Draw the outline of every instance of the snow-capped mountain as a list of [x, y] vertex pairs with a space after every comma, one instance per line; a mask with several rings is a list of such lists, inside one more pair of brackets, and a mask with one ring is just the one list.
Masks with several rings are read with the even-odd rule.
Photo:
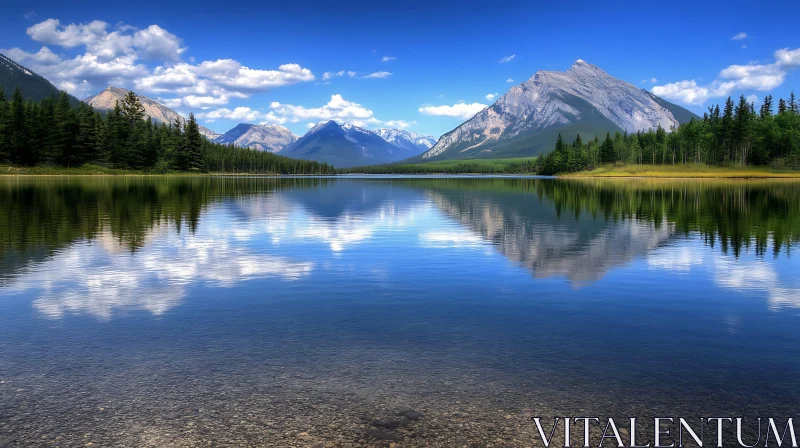
[[693, 114], [627, 82], [614, 78], [599, 68], [579, 59], [566, 72], [550, 71], [538, 71], [528, 81], [513, 87], [493, 104], [441, 138], [422, 158], [427, 159], [482, 157], [499, 157], [515, 155], [532, 155], [552, 149], [559, 132], [569, 142], [579, 133], [585, 138], [616, 131], [636, 132], [661, 127], [668, 131], [680, 124], [675, 115], [688, 120]]
[[372, 131], [347, 123], [341, 125], [332, 120], [317, 124], [302, 137], [284, 149], [281, 154], [286, 156], [329, 163], [336, 167], [348, 167], [381, 164], [402, 160], [419, 154], [418, 150], [411, 150], [391, 144]]
[[214, 140], [216, 143], [231, 144], [244, 148], [249, 148], [261, 151], [279, 152], [299, 138], [288, 129], [282, 126], [276, 125], [258, 125], [245, 123], [241, 123]]
[[[178, 118], [182, 124], [185, 124], [185, 118], [173, 110], [151, 99], [141, 95], [137, 95], [145, 111], [145, 115], [154, 121], [160, 123], [171, 124]], [[129, 91], [122, 88], [110, 86], [98, 94], [83, 100], [98, 110], [112, 110], [115, 106], [117, 102], [122, 100]], [[199, 130], [202, 135], [209, 140], [213, 140], [221, 135], [200, 125]]]
[[402, 130], [384, 128], [380, 128], [372, 131], [388, 142], [397, 146], [421, 153], [431, 148], [436, 142], [436, 138], [419, 134], [413, 132]]

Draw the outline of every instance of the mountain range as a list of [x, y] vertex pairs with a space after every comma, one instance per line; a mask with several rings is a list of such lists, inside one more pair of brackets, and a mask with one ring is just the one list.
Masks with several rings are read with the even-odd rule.
[[457, 159], [462, 158], [532, 156], [552, 149], [559, 133], [569, 142], [579, 134], [586, 140], [610, 132], [637, 132], [660, 127], [668, 131], [697, 116], [689, 111], [666, 101], [645, 90], [611, 76], [599, 68], [579, 59], [566, 72], [550, 71], [537, 71], [529, 80], [512, 88], [495, 102], [450, 132], [443, 135], [433, 147], [422, 155], [421, 160]]
[[[281, 151], [281, 155], [298, 158], [314, 160], [329, 163], [336, 167], [347, 167], [382, 164], [403, 160], [419, 155], [428, 149], [424, 144], [419, 145], [413, 144], [419, 137], [412, 137], [407, 131], [393, 130], [392, 137], [398, 144], [387, 141], [378, 133], [348, 123], [340, 124], [332, 120], [319, 123], [313, 127], [302, 137]], [[427, 141], [431, 141], [433, 137], [427, 137]]]
[[[559, 133], [568, 142], [580, 134], [586, 140], [610, 132], [638, 132], [660, 127], [668, 131], [698, 116], [689, 111], [664, 100], [645, 90], [613, 77], [597, 67], [579, 59], [567, 71], [538, 71], [528, 80], [512, 88], [491, 105], [438, 139], [403, 130], [385, 129], [368, 130], [349, 123], [322, 122], [314, 126], [301, 138], [280, 125], [241, 123], [222, 135], [199, 125], [201, 134], [210, 141], [277, 153], [287, 156], [329, 163], [337, 167], [384, 164], [404, 160], [416, 162], [450, 159], [493, 158], [537, 155], [552, 149]], [[0, 54], [0, 85], [8, 95], [18, 86], [26, 99], [40, 100], [60, 92], [47, 80]], [[147, 116], [159, 123], [185, 122], [183, 115], [156, 101], [138, 94]], [[83, 100], [98, 110], [109, 110], [129, 92], [125, 89], [111, 86], [98, 94]], [[73, 103], [78, 104], [80, 100], [70, 97]]]

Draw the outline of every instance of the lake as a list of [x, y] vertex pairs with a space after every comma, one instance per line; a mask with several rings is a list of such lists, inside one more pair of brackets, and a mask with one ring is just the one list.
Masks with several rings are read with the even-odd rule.
[[0, 446], [337, 446], [541, 447], [531, 416], [710, 417], [796, 417], [800, 393], [800, 265], [793, 251], [800, 237], [800, 181], [574, 180], [540, 178], [432, 177], [249, 178], [245, 177], [2, 177], [0, 189]]

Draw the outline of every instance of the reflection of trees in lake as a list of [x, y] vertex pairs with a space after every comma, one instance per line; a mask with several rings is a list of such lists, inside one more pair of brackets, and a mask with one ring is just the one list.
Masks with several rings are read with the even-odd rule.
[[[800, 237], [800, 182], [770, 180], [762, 181], [690, 180], [604, 179], [571, 180], [559, 179], [499, 179], [476, 181], [469, 179], [434, 179], [415, 181], [416, 185], [441, 193], [447, 192], [450, 199], [460, 193], [464, 199], [483, 196], [487, 200], [531, 219], [559, 222], [561, 226], [585, 226], [587, 215], [593, 224], [629, 222], [646, 223], [656, 229], [666, 225], [674, 225], [674, 232], [687, 235], [698, 231], [712, 248], [719, 246], [724, 253], [738, 256], [743, 249], [752, 248], [760, 255], [765, 254], [771, 243], [775, 256], [783, 249], [788, 250]], [[533, 198], [537, 198], [542, 204], [534, 204]], [[532, 207], [544, 207], [534, 212]]]
[[[383, 214], [410, 215], [425, 194], [443, 211], [500, 248], [507, 257], [527, 265], [539, 275], [571, 272], [573, 280], [596, 278], [606, 270], [663, 242], [669, 235], [699, 232], [710, 245], [737, 256], [747, 247], [759, 253], [787, 251], [800, 234], [800, 183], [777, 181], [573, 180], [535, 179], [476, 179], [432, 178], [395, 180], [176, 177], [172, 178], [123, 177], [81, 178], [7, 178], [0, 185], [0, 284], [32, 262], [44, 260], [63, 247], [77, 241], [97, 241], [108, 247], [114, 243], [124, 250], [138, 251], [155, 231], [195, 232], [202, 224], [203, 209], [224, 199], [234, 199], [244, 220], [275, 216], [274, 208], [283, 203], [303, 207], [317, 228], [329, 233], [349, 234], [367, 217]], [[329, 238], [333, 246], [338, 237]]]
[[318, 185], [329, 181], [325, 179], [231, 178], [174, 177], [168, 178], [125, 177], [121, 178], [16, 178], [8, 177], [0, 186], [0, 253], [0, 284], [29, 263], [46, 260], [56, 251], [77, 241], [86, 240], [101, 240], [107, 247], [111, 238], [121, 247], [131, 251], [139, 250], [156, 228], [172, 228], [179, 233], [188, 227], [188, 231], [193, 232], [197, 229], [203, 208], [220, 199], [251, 196], [289, 188]]

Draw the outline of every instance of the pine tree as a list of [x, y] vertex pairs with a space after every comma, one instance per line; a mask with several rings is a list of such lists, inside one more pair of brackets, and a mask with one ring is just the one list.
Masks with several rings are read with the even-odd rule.
[[765, 118], [773, 114], [772, 103], [772, 94], [765, 97], [760, 110], [760, 117]]
[[793, 113], [797, 114], [798, 112], [798, 104], [797, 106], [795, 95], [793, 91], [790, 94], [788, 106], [788, 110]]
[[30, 166], [36, 162], [34, 155], [29, 145], [26, 130], [26, 113], [22, 95], [18, 86], [14, 91], [9, 111], [8, 126], [9, 142], [8, 146], [11, 154], [11, 159], [13, 163]]
[[614, 143], [610, 136], [610, 133], [607, 133], [606, 139], [605, 139], [600, 148], [600, 163], [614, 163], [616, 160], [616, 155], [614, 147]]
[[0, 85], [0, 163], [10, 162], [9, 157], [10, 155], [7, 148], [6, 135], [7, 123], [6, 123], [8, 112], [8, 105], [5, 96], [4, 88]]
[[202, 149], [203, 139], [199, 132], [199, 128], [196, 121], [194, 114], [190, 113], [188, 121], [186, 125], [185, 136], [186, 168], [189, 171], [203, 171], [202, 160]]
[[787, 111], [786, 103], [782, 97], [779, 101], [778, 108], [778, 114], [781, 114]]
[[142, 105], [136, 94], [132, 91], [128, 91], [128, 92], [121, 102], [118, 102], [122, 116], [129, 122], [130, 126], [133, 126], [143, 120], [145, 115], [144, 107]]

